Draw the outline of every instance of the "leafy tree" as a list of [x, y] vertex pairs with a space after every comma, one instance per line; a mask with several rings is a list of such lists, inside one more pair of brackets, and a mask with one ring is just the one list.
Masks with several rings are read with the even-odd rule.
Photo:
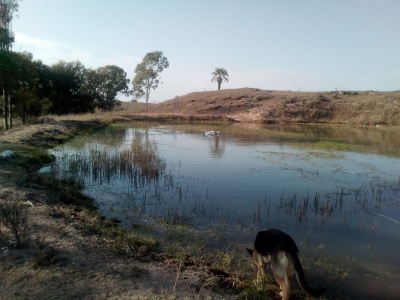
[[84, 69], [83, 83], [80, 89], [80, 96], [81, 100], [85, 102], [85, 106], [87, 106], [88, 111], [92, 113], [96, 112], [95, 111], [96, 106], [96, 102], [98, 102], [100, 98], [100, 95], [98, 90], [99, 82], [99, 77], [96, 71], [97, 70], [89, 69]]
[[219, 91], [222, 83], [222, 81], [224, 81], [229, 82], [229, 76], [227, 71], [223, 68], [216, 68], [214, 72], [212, 72], [212, 76], [213, 76], [211, 80], [212, 82], [215, 81], [218, 83], [218, 89]]
[[3, 93], [4, 107], [4, 121], [6, 130], [12, 127], [12, 123], [11, 118], [9, 121], [10, 113], [10, 101], [9, 103], [10, 86], [9, 79], [12, 77], [10, 76], [11, 64], [10, 52], [13, 41], [14, 43], [14, 38], [13, 34], [11, 30], [11, 22], [13, 17], [13, 13], [18, 10], [19, 5], [17, 0], [0, 0], [0, 85], [2, 89]]
[[10, 52], [11, 46], [14, 41], [14, 36], [11, 30], [11, 22], [13, 18], [13, 13], [17, 11], [19, 6], [18, 0], [0, 0], [0, 52]]
[[49, 99], [51, 96], [51, 87], [49, 77], [49, 67], [40, 61], [32, 61], [33, 57], [31, 53], [25, 52], [10, 52], [10, 68], [8, 71], [7, 83], [10, 88], [10, 109], [13, 108], [12, 115], [10, 110], [9, 122], [12, 127], [12, 117], [18, 115], [22, 118], [22, 123], [25, 124], [27, 117], [32, 116], [36, 117], [48, 113]]
[[51, 82], [53, 88], [52, 103], [50, 108], [50, 112], [56, 114], [83, 113], [89, 112], [92, 104], [82, 100], [82, 98], [87, 100], [87, 95], [81, 95], [81, 87], [83, 86], [85, 77], [85, 68], [79, 61], [71, 62], [59, 61], [59, 62], [51, 66], [50, 70]]
[[121, 94], [129, 95], [129, 89], [128, 85], [130, 81], [126, 78], [127, 74], [123, 69], [117, 66], [113, 65], [106, 65], [108, 66], [101, 67], [96, 70], [99, 82], [98, 89], [97, 88], [99, 97], [97, 100], [96, 105], [100, 110], [107, 111], [111, 111], [115, 106], [120, 105], [121, 102], [117, 99]]
[[51, 81], [52, 73], [50, 67], [42, 62], [41, 60], [34, 60], [33, 63], [35, 68], [34, 89], [34, 93], [35, 97], [30, 100], [27, 108], [30, 115], [37, 116], [49, 113], [52, 95], [54, 95], [54, 91], [53, 82]]
[[146, 110], [147, 112], [148, 102], [151, 88], [155, 90], [158, 86], [160, 77], [159, 76], [164, 69], [169, 67], [169, 64], [167, 58], [163, 56], [163, 52], [158, 51], [147, 53], [143, 59], [143, 61], [136, 66], [135, 71], [136, 74], [132, 82], [133, 86], [133, 100], [137, 100], [142, 97], [145, 97], [146, 101]]
[[[21, 116], [24, 125], [26, 121], [27, 109], [27, 104], [29, 100], [35, 98], [35, 84], [36, 70], [32, 60], [33, 57], [31, 53], [25, 52], [19, 53], [15, 52], [11, 52], [13, 64], [11, 83], [12, 90], [11, 95], [12, 103], [13, 110]], [[10, 118], [10, 124], [12, 124], [12, 118]]]
[[5, 129], [7, 130], [11, 128], [13, 124], [10, 124], [10, 93], [13, 76], [12, 72], [13, 70], [13, 64], [12, 57], [9, 51], [4, 51], [0, 50], [0, 88], [2, 92], [2, 103], [4, 115], [4, 119]]

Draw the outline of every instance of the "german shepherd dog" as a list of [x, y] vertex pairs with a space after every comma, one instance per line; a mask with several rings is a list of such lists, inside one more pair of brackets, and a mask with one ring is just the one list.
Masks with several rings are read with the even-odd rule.
[[298, 249], [293, 239], [287, 234], [277, 229], [270, 229], [266, 231], [260, 231], [257, 235], [254, 244], [254, 249], [246, 248], [250, 255], [252, 256], [257, 267], [257, 283], [264, 278], [264, 270], [267, 264], [271, 264], [272, 273], [275, 279], [278, 283], [280, 285], [282, 300], [288, 300], [290, 296], [290, 281], [295, 272], [296, 274], [297, 280], [302, 289], [311, 296], [316, 297], [320, 296], [325, 292], [326, 288], [317, 289], [313, 289], [307, 284], [302, 266], [298, 256]]

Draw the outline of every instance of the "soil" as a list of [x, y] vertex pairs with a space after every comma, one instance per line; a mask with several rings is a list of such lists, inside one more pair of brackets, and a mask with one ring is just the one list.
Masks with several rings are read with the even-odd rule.
[[148, 115], [165, 116], [173, 116], [184, 119], [221, 120], [240, 122], [277, 123], [318, 123], [370, 125], [400, 125], [400, 91], [388, 92], [378, 92], [374, 91], [360, 92], [339, 91], [327, 92], [304, 92], [282, 91], [272, 91], [249, 88], [229, 89], [217, 91], [201, 92], [196, 92], [154, 105], [149, 106]]
[[[28, 209], [28, 231], [29, 241], [22, 247], [15, 247], [11, 236], [5, 227], [0, 225], [0, 299], [235, 299], [235, 297], [223, 292], [212, 291], [213, 276], [208, 269], [197, 264], [180, 263], [161, 253], [140, 253], [140, 251], [130, 251], [126, 253], [119, 253], [108, 247], [104, 238], [85, 229], [86, 220], [85, 213], [78, 208], [62, 204], [54, 194], [42, 187], [35, 185], [21, 186], [15, 178], [20, 173], [9, 160], [18, 159], [10, 156], [10, 158], [0, 158], [0, 204], [9, 199], [16, 199]], [[4, 133], [0, 135], [0, 152], [9, 147], [18, 154], [14, 148], [32, 146], [49, 147], [66, 140], [84, 130], [100, 127], [102, 123], [95, 121], [65, 121], [55, 122], [22, 126]]]

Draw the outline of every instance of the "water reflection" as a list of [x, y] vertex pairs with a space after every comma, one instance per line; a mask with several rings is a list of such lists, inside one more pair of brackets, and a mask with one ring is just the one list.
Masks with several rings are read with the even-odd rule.
[[335, 126], [327, 125], [307, 125], [285, 124], [283, 125], [275, 125], [267, 126], [270, 130], [276, 131], [296, 133], [300, 135], [304, 138], [323, 139], [348, 143], [352, 145], [364, 146], [368, 148], [370, 152], [379, 154], [400, 157], [400, 129], [394, 128], [388, 128], [368, 126], [362, 126], [340, 125]]
[[222, 140], [221, 139], [219, 135], [214, 136], [206, 137], [208, 139], [209, 143], [209, 151], [212, 158], [219, 159], [224, 155], [225, 149], [225, 142]]
[[[387, 132], [373, 128], [349, 128], [345, 126], [257, 126], [245, 133], [238, 131], [236, 125], [224, 128], [220, 136], [206, 137], [188, 125], [186, 130], [177, 129], [172, 126], [158, 126], [143, 128], [110, 128], [96, 133], [89, 139], [80, 137], [54, 150], [60, 174], [72, 174], [85, 182], [85, 191], [99, 202], [103, 213], [111, 217], [118, 217], [127, 225], [138, 222], [162, 221], [169, 224], [183, 224], [206, 230], [220, 225], [235, 231], [230, 241], [227, 233], [224, 243], [246, 243], [253, 240], [256, 231], [270, 227], [278, 227], [290, 232], [297, 241], [303, 241], [301, 250], [316, 249], [322, 244], [327, 255], [343, 263], [350, 258], [365, 269], [374, 264], [373, 276], [387, 272], [395, 264], [400, 266], [400, 256], [398, 252], [400, 244], [399, 224], [400, 218], [400, 155], [391, 148], [399, 146], [393, 139], [398, 135], [396, 131]], [[364, 146], [365, 153], [293, 148], [289, 145], [291, 139], [296, 141], [337, 140]], [[385, 277], [386, 282], [392, 282], [392, 277]], [[373, 152], [385, 153], [389, 156], [377, 155]], [[357, 280], [365, 280], [363, 273]]]

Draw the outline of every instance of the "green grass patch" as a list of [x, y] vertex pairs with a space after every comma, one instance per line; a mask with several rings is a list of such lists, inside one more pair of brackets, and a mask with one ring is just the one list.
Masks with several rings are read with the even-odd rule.
[[0, 151], [11, 150], [14, 152], [15, 156], [8, 158], [4, 158], [0, 159], [0, 165], [7, 174], [8, 180], [15, 182], [21, 186], [28, 186], [33, 185], [44, 187], [51, 191], [51, 193], [57, 197], [64, 203], [70, 205], [81, 206], [90, 210], [95, 210], [97, 207], [92, 199], [81, 192], [83, 185], [75, 180], [74, 178], [57, 178], [52, 174], [42, 174], [38, 172], [41, 167], [51, 165], [55, 159], [54, 155], [49, 154], [46, 150], [38, 147], [15, 144], [0, 145]]
[[316, 140], [318, 141], [296, 142], [291, 143], [292, 146], [299, 148], [317, 149], [320, 150], [341, 151], [356, 151], [360, 152], [362, 151], [362, 147], [358, 145], [353, 145], [342, 141], [328, 140]]

